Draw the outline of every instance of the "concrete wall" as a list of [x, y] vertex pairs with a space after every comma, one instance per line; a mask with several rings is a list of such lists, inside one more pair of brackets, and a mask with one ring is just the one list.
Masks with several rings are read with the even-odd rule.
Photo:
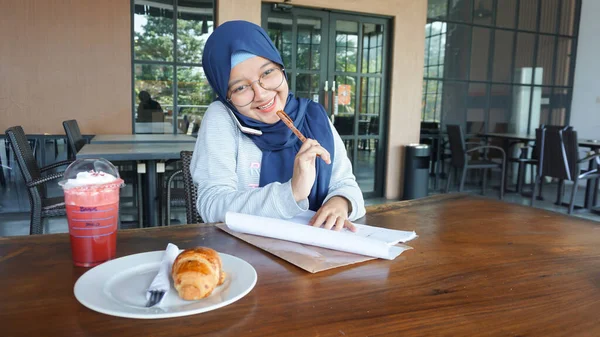
[[600, 21], [597, 17], [600, 12], [600, 1], [594, 0], [583, 0], [581, 14], [574, 83], [570, 123], [578, 133], [579, 138], [583, 138], [600, 139], [600, 64], [599, 60], [600, 52], [600, 44], [597, 36], [600, 31]]
[[83, 0], [66, 2], [58, 0], [1, 1], [0, 8], [0, 117], [0, 129], [3, 133], [8, 126], [22, 125], [26, 133], [33, 134], [45, 133], [64, 134], [62, 120], [78, 119], [82, 133], [98, 133], [131, 133], [131, 87], [130, 2], [126, 0]]

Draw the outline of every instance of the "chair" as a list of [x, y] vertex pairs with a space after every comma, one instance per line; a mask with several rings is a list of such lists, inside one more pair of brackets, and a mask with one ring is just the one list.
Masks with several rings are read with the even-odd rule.
[[4, 167], [0, 158], [0, 186], [4, 188], [6, 187], [6, 178], [4, 174]]
[[[11, 158], [12, 157], [11, 150], [10, 141], [7, 137], [5, 140], [4, 138], [4, 145], [5, 149], [6, 161], [5, 167], [9, 168], [8, 172], [9, 181], [12, 174], [12, 170], [9, 169], [12, 167]], [[28, 142], [31, 148], [35, 159], [37, 152], [37, 143], [38, 143], [36, 139], [27, 139]]]
[[[461, 170], [462, 172], [459, 190], [461, 193], [463, 191], [467, 170], [472, 169], [483, 169], [483, 175], [482, 191], [485, 193], [487, 178], [487, 169], [501, 169], [500, 200], [502, 200], [504, 195], [504, 187], [505, 171], [506, 155], [504, 151], [501, 147], [486, 145], [480, 145], [480, 143], [465, 143], [462, 128], [458, 125], [447, 125], [447, 130], [451, 154], [450, 169], [456, 171]], [[481, 159], [473, 160], [468, 159], [469, 154], [475, 151], [479, 151], [484, 149], [495, 149], [501, 152], [502, 156], [502, 162], [500, 163], [489, 160], [485, 158]], [[446, 192], [448, 192], [452, 178], [451, 172], [449, 172], [447, 181]], [[478, 145], [467, 150], [466, 145]]]
[[2, 163], [2, 159], [0, 155], [0, 186], [5, 187], [6, 187], [6, 179], [4, 173], [4, 165]]
[[[340, 116], [335, 116], [333, 124], [335, 128], [338, 132], [340, 136], [351, 135], [354, 133], [354, 117]], [[347, 149], [353, 145], [352, 140], [344, 139], [343, 141]], [[347, 151], [350, 152], [352, 151]]]
[[[170, 225], [170, 212], [172, 206], [181, 206], [185, 205], [186, 209], [186, 220], [188, 224], [197, 223], [202, 223], [203, 221], [198, 213], [196, 206], [197, 196], [197, 188], [193, 181], [191, 172], [190, 171], [190, 165], [193, 153], [192, 151], [181, 151], [180, 155], [182, 160], [183, 165], [182, 169], [173, 172], [167, 181], [167, 190], [166, 211], [167, 221], [165, 222], [167, 226]], [[184, 190], [183, 197], [183, 205], [181, 205], [181, 195], [179, 192], [171, 190], [171, 185], [175, 178], [180, 175], [183, 175]]]
[[[525, 145], [520, 148], [521, 151], [519, 157], [508, 158], [509, 162], [518, 164], [517, 169], [517, 184], [516, 191], [517, 193], [521, 192], [524, 184], [525, 176], [525, 170], [527, 165], [531, 165], [532, 171], [532, 181], [535, 177], [535, 170], [532, 168], [539, 165], [540, 152], [542, 141], [542, 129], [554, 129], [558, 130], [564, 128], [564, 126], [545, 125], [541, 124], [540, 128], [536, 129], [535, 142], [533, 146]], [[538, 192], [538, 200], [542, 200], [542, 181], [540, 184], [540, 188]], [[531, 157], [527, 156], [530, 148], [532, 150]]]
[[76, 155], [87, 142], [81, 134], [80, 129], [76, 120], [67, 120], [62, 123], [67, 137], [68, 143], [68, 150], [69, 154], [68, 157], [70, 160], [74, 160]]
[[70, 164], [72, 161], [63, 161], [39, 168], [35, 159], [31, 148], [23, 130], [19, 125], [6, 129], [6, 134], [15, 155], [17, 162], [26, 184], [28, 190], [31, 207], [31, 211], [30, 234], [43, 234], [43, 219], [47, 217], [62, 216], [66, 215], [65, 203], [63, 197], [48, 198], [46, 195], [46, 188], [45, 183], [62, 177], [64, 173], [55, 173], [43, 176], [42, 173], [61, 166]]
[[[535, 179], [534, 192], [531, 201], [532, 207], [535, 199], [535, 194], [541, 182], [544, 177], [551, 177], [559, 179], [561, 183], [558, 193], [559, 193], [558, 202], [562, 205], [562, 181], [566, 180], [573, 181], [573, 186], [570, 201], [568, 207], [568, 214], [572, 214], [574, 207], [574, 200], [578, 187], [579, 180], [586, 179], [596, 179], [600, 178], [600, 173], [597, 168], [600, 163], [600, 153], [595, 153], [584, 158], [580, 159], [577, 134], [569, 125], [565, 127], [547, 127], [536, 130], [536, 133], [541, 133], [542, 143], [539, 168]], [[589, 163], [593, 160], [596, 160], [591, 170], [582, 170], [580, 165], [584, 163]]]
[[[63, 125], [67, 138], [69, 154], [68, 157], [71, 160], [75, 160], [77, 153], [87, 144], [87, 140], [81, 135], [80, 129], [76, 120], [63, 121]], [[137, 173], [133, 169], [133, 165], [120, 163], [117, 165], [120, 176], [125, 181], [127, 185], [132, 185], [132, 189], [133, 199], [136, 205], [138, 205], [138, 195], [140, 194], [138, 190], [139, 182], [138, 183], [139, 178]], [[138, 206], [138, 218], [141, 219], [142, 210]]]
[[188, 123], [186, 120], [182, 119], [178, 119], [177, 124], [178, 122], [178, 133], [185, 134], [187, 133], [187, 129]]
[[[509, 142], [505, 141], [505, 140], [493, 137], [488, 140], [488, 145], [494, 146], [501, 147], [505, 150], [505, 153], [510, 151], [510, 146]], [[494, 124], [494, 126], [491, 132], [494, 133], [508, 133], [508, 123], [499, 122]], [[499, 159], [498, 153], [496, 152], [488, 154], [488, 159]], [[507, 159], [508, 161], [508, 156]]]
[[184, 170], [180, 169], [173, 172], [167, 179], [166, 187], [167, 191], [166, 196], [166, 216], [165, 223], [168, 227], [171, 223], [171, 207], [186, 207], [185, 190], [180, 188], [175, 188], [171, 185], [182, 175], [183, 171]]
[[[520, 147], [520, 153], [519, 157], [512, 157], [508, 159], [509, 163], [517, 163], [517, 184], [516, 191], [517, 193], [521, 192], [524, 184], [525, 176], [525, 170], [527, 165], [530, 165], [532, 170], [532, 180], [535, 175], [533, 167], [539, 165], [539, 151], [541, 144], [541, 137], [540, 139], [536, 133], [536, 138], [535, 142], [533, 146], [528, 145], [524, 145]], [[531, 149], [531, 157], [528, 157], [529, 149]]]

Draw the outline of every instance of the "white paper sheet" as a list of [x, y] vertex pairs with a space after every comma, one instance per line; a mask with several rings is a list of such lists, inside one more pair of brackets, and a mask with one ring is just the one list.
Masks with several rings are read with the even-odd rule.
[[357, 232], [353, 233], [347, 230], [338, 232], [306, 225], [315, 213], [308, 211], [288, 221], [284, 220], [231, 212], [227, 213], [225, 222], [230, 229], [239, 232], [273, 238], [341, 251], [391, 260], [401, 254], [407, 248], [394, 246], [396, 243], [409, 241], [417, 237], [415, 231], [402, 231], [357, 224]]

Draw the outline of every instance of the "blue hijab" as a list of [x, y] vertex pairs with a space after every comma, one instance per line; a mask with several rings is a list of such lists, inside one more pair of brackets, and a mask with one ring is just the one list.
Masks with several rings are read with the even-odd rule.
[[[244, 21], [229, 21], [217, 27], [206, 42], [202, 60], [203, 68], [208, 81], [217, 94], [220, 101], [231, 109], [242, 125], [263, 131], [261, 136], [245, 134], [262, 150], [262, 158], [260, 180], [259, 186], [264, 186], [273, 182], [285, 183], [292, 178], [295, 157], [301, 147], [302, 143], [281, 120], [270, 125], [245, 116], [239, 113], [234, 105], [227, 102], [228, 85], [231, 69], [231, 56], [237, 52], [247, 52], [262, 57], [283, 66], [283, 62], [278, 51], [267, 34], [260, 26]], [[331, 161], [334, 161], [334, 141], [327, 114], [321, 105], [305, 98], [297, 98], [290, 91], [284, 110], [294, 122], [295, 126], [308, 138], [317, 140], [331, 155]], [[309, 196], [309, 208], [315, 211], [319, 209], [327, 195], [333, 167], [318, 158], [316, 162], [316, 179]]]

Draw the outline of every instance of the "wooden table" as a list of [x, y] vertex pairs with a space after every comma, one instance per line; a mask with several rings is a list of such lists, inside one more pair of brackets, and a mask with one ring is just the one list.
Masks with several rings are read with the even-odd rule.
[[179, 134], [138, 134], [118, 135], [106, 134], [104, 135], [97, 135], [91, 139], [90, 143], [96, 144], [119, 143], [196, 143], [196, 138], [187, 135]]
[[159, 223], [156, 210], [158, 181], [157, 168], [157, 162], [162, 160], [179, 159], [181, 151], [194, 151], [195, 143], [103, 143], [97, 144], [93, 143], [87, 144], [76, 154], [76, 159], [97, 158], [103, 158], [110, 161], [141, 161], [145, 164], [146, 172], [144, 178], [144, 183], [147, 189], [146, 193], [144, 193], [144, 224], [151, 226], [157, 226]]
[[185, 248], [202, 245], [242, 258], [252, 264], [258, 273], [258, 284], [247, 296], [228, 306], [197, 315], [161, 320], [135, 320], [108, 316], [90, 310], [78, 303], [73, 294], [74, 283], [87, 269], [72, 267], [68, 234], [0, 238], [0, 318], [3, 336], [325, 336], [474, 336], [491, 335], [514, 336], [600, 336], [600, 239], [598, 223], [553, 212], [483, 198], [454, 194], [369, 208], [365, 222], [374, 225], [416, 231], [420, 237], [409, 243], [414, 248], [392, 261], [376, 260], [313, 274], [308, 273], [274, 256], [236, 239], [210, 225], [190, 225], [119, 231], [117, 251], [118, 256], [163, 249], [169, 241]]
[[518, 133], [479, 133], [478, 136], [485, 138], [500, 138], [500, 139], [516, 141], [521, 142], [525, 142], [534, 141], [535, 139], [535, 135], [531, 135]]

